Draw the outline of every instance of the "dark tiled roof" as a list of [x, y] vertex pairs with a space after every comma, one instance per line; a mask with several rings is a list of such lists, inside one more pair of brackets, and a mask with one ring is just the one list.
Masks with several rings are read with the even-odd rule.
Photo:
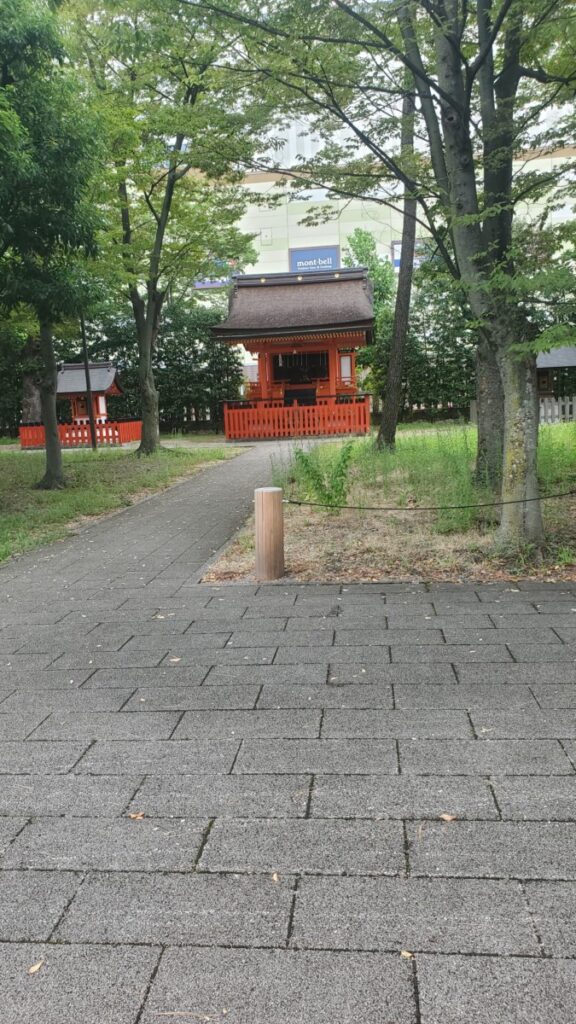
[[232, 340], [259, 336], [301, 334], [322, 329], [371, 329], [373, 321], [372, 287], [366, 271], [362, 267], [326, 273], [251, 275], [235, 277], [228, 318], [213, 329], [216, 336]]
[[562, 347], [554, 349], [547, 353], [540, 353], [537, 357], [537, 368], [541, 369], [569, 367], [576, 367], [576, 348], [570, 347]]
[[[116, 369], [111, 362], [89, 363], [90, 382], [92, 393], [105, 393], [112, 392], [120, 395], [123, 391], [119, 386]], [[57, 395], [61, 395], [84, 393], [86, 389], [86, 380], [84, 363], [65, 363], [59, 368], [57, 383]]]

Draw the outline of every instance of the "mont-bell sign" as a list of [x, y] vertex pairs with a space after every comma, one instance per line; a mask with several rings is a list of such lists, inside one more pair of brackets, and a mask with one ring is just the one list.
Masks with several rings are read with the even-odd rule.
[[339, 246], [324, 246], [312, 248], [289, 249], [290, 273], [305, 273], [336, 270], [340, 268], [340, 251]]

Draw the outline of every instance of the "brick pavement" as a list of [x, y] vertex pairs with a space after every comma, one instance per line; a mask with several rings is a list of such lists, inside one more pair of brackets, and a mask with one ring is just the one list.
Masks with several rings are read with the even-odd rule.
[[[170, 1020], [268, 1024], [569, 1024], [576, 1020], [576, 584], [299, 586], [203, 586], [196, 583], [199, 566], [244, 517], [254, 484], [267, 475], [268, 453], [259, 449], [0, 571], [0, 1024], [159, 1024]], [[233, 473], [234, 501], [225, 500]]]

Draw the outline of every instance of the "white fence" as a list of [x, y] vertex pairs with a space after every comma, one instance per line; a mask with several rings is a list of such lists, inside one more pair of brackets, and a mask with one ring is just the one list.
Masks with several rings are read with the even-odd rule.
[[560, 397], [557, 399], [553, 397], [540, 397], [540, 422], [548, 424], [571, 421], [576, 420], [576, 396]]

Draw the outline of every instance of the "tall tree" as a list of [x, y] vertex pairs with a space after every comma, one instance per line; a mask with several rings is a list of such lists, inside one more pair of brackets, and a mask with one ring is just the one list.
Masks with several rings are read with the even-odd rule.
[[153, 453], [159, 442], [158, 395], [153, 370], [154, 356], [165, 300], [176, 290], [193, 286], [196, 279], [226, 276], [230, 263], [237, 268], [254, 255], [249, 240], [236, 226], [246, 203], [247, 194], [238, 187], [240, 165], [250, 157], [267, 122], [266, 103], [254, 101], [240, 76], [233, 76], [225, 65], [233, 59], [233, 33], [218, 28], [218, 18], [166, 0], [123, 0], [77, 0], [74, 30], [79, 41], [77, 54], [96, 86], [107, 123], [113, 160], [109, 193], [105, 200], [109, 210], [108, 257], [131, 303], [138, 352], [143, 425], [141, 453]]
[[9, 0], [0, 28], [0, 108], [11, 129], [5, 136], [0, 131], [0, 147], [8, 137], [8, 164], [0, 176], [0, 301], [6, 310], [23, 305], [33, 310], [37, 321], [40, 401], [46, 440], [46, 471], [38, 486], [47, 489], [63, 487], [64, 480], [56, 414], [56, 392], [57, 370], [53, 341], [53, 323], [68, 313], [77, 300], [76, 255], [93, 247], [94, 213], [90, 198], [98, 140], [96, 124], [67, 64], [55, 18], [48, 3], [38, 0]]
[[[542, 542], [542, 525], [537, 476], [537, 415], [535, 360], [529, 349], [536, 330], [515, 290], [516, 270], [512, 249], [512, 226], [517, 205], [561, 186], [562, 168], [521, 176], [514, 173], [513, 160], [528, 148], [552, 146], [564, 137], [561, 118], [545, 119], [545, 110], [573, 91], [576, 75], [565, 40], [570, 38], [575, 10], [574, 0], [479, 0], [473, 8], [464, 0], [433, 0], [365, 5], [346, 0], [270, 0], [264, 16], [255, 0], [179, 0], [223, 13], [242, 28], [243, 43], [253, 74], [257, 70], [285, 96], [288, 109], [308, 112], [325, 141], [323, 160], [315, 157], [314, 177], [343, 191], [393, 201], [385, 195], [391, 180], [402, 182], [418, 200], [420, 215], [452, 274], [462, 282], [473, 318], [498, 369], [504, 395], [504, 441], [500, 538], [505, 545]], [[416, 132], [426, 145], [410, 165], [401, 159], [398, 109], [404, 92], [403, 71], [412, 74], [417, 98]], [[329, 137], [335, 126], [346, 129], [345, 141]]]
[[[404, 183], [402, 234], [400, 250], [400, 262], [390, 352], [380, 427], [377, 439], [377, 446], [394, 450], [397, 424], [402, 402], [402, 382], [408, 333], [416, 235], [417, 202], [408, 185]], [[402, 106], [400, 140], [400, 152], [403, 159], [412, 159], [414, 155], [414, 95], [410, 72], [405, 71], [405, 93]]]

